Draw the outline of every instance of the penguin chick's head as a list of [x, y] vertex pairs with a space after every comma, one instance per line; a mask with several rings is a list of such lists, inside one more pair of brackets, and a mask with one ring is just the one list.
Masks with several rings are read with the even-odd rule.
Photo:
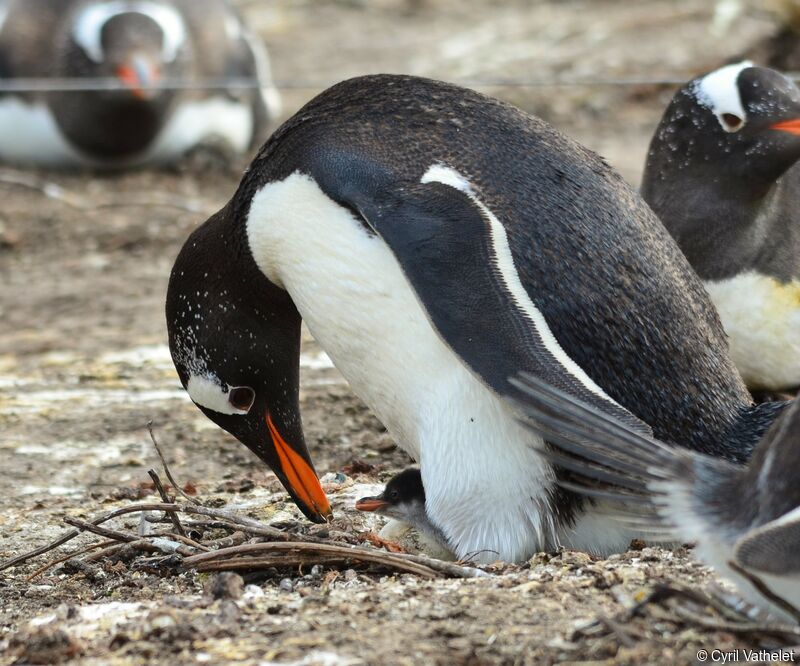
[[331, 515], [330, 506], [318, 479], [305, 443], [299, 408], [300, 316], [287, 293], [269, 281], [254, 263], [244, 240], [236, 233], [235, 222], [237, 216], [226, 207], [192, 233], [180, 253], [171, 274], [167, 295], [166, 311], [170, 350], [180, 380], [193, 402], [214, 422], [237, 438], [272, 469], [304, 514], [312, 521], [323, 522]]
[[425, 493], [420, 470], [416, 468], [409, 468], [394, 476], [387, 484], [383, 492], [379, 496], [360, 498], [356, 503], [356, 510], [375, 512], [407, 523], [416, 526], [423, 526], [429, 524], [425, 508]]
[[800, 92], [793, 82], [775, 70], [754, 66], [749, 60], [740, 63], [728, 65], [689, 82], [675, 96], [666, 111], [651, 144], [647, 168], [660, 167], [665, 178], [670, 171], [691, 169], [694, 176], [717, 180], [737, 183], [759, 196], [800, 157]]
[[130, 94], [139, 99], [149, 99], [158, 95], [158, 90], [154, 88], [164, 76], [179, 75], [180, 57], [186, 46], [187, 32], [183, 17], [170, 3], [147, 0], [106, 0], [88, 3], [75, 16], [72, 29], [72, 40], [84, 57], [78, 62], [84, 75], [116, 78]]

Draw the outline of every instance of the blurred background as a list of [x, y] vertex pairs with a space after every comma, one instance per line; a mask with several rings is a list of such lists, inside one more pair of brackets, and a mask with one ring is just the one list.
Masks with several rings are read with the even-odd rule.
[[[91, 502], [139, 497], [152, 455], [144, 424], [152, 418], [177, 470], [203, 492], [247, 493], [255, 501], [279, 485], [253, 456], [199, 413], [182, 391], [169, 359], [163, 311], [165, 289], [173, 260], [189, 232], [230, 198], [253, 151], [226, 163], [190, 159], [167, 168], [144, 168], [118, 172], [23, 169], [0, 164], [0, 458], [5, 472], [0, 476], [0, 554], [9, 554], [59, 531], [54, 515]], [[234, 0], [247, 27], [263, 39], [270, 54], [273, 80], [284, 105], [278, 123], [327, 86], [353, 75], [382, 72], [405, 73], [447, 80], [499, 97], [541, 117], [602, 155], [634, 185], [638, 185], [650, 137], [677, 85], [732, 59], [746, 57], [787, 70], [800, 69], [796, 53], [796, 3], [692, 0], [541, 0]], [[408, 463], [307, 335], [302, 360], [302, 408], [308, 443], [321, 475], [354, 466], [378, 475]], [[29, 593], [10, 611], [17, 619], [49, 604], [53, 592]]]

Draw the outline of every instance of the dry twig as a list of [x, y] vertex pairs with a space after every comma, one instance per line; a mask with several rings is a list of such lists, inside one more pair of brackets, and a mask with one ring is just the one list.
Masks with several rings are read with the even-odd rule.
[[293, 541], [284, 543], [268, 543], [246, 544], [192, 556], [184, 559], [184, 565], [201, 571], [247, 569], [304, 564], [317, 564], [322, 557], [329, 562], [356, 561], [380, 565], [393, 570], [417, 574], [427, 578], [435, 578], [439, 574], [462, 578], [469, 578], [489, 575], [481, 570], [416, 555], [393, 553], [375, 549], [314, 542]]
[[147, 423], [147, 428], [152, 442], [160, 459], [166, 475], [169, 481], [177, 492], [188, 501], [193, 504], [200, 505], [199, 501], [185, 493], [175, 480], [167, 463], [164, 455], [158, 443], [154, 433], [152, 420]]
[[[156, 489], [160, 495], [164, 503], [172, 503], [173, 499], [169, 497], [158, 475], [154, 469], [149, 469], [148, 474], [152, 480]], [[178, 534], [185, 537], [186, 535], [176, 512], [166, 512], [170, 519]]]

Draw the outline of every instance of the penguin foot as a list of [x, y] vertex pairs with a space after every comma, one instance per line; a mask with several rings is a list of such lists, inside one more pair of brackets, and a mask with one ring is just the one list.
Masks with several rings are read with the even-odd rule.
[[237, 160], [237, 154], [229, 142], [220, 137], [209, 137], [185, 153], [183, 158], [178, 165], [179, 171], [183, 173], [216, 172], [239, 171]]
[[384, 538], [373, 532], [366, 532], [361, 535], [373, 545], [380, 548], [385, 548], [388, 552], [397, 553], [405, 553], [407, 552], [403, 546], [396, 542]]

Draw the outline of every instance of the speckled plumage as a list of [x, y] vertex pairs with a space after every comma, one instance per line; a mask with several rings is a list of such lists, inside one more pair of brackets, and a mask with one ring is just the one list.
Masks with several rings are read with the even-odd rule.
[[796, 216], [800, 198], [800, 136], [772, 127], [778, 122], [800, 118], [800, 89], [776, 71], [744, 64], [729, 82], [728, 97], [739, 97], [738, 114], [744, 116], [738, 128], [726, 128], [699, 91], [702, 82], [718, 72], [694, 79], [680, 89], [669, 105], [652, 139], [642, 181], [642, 195], [656, 212], [709, 289], [732, 341], [733, 357], [748, 384], [755, 388], [788, 389], [800, 384], [800, 343], [796, 334], [800, 320], [800, 225]]

